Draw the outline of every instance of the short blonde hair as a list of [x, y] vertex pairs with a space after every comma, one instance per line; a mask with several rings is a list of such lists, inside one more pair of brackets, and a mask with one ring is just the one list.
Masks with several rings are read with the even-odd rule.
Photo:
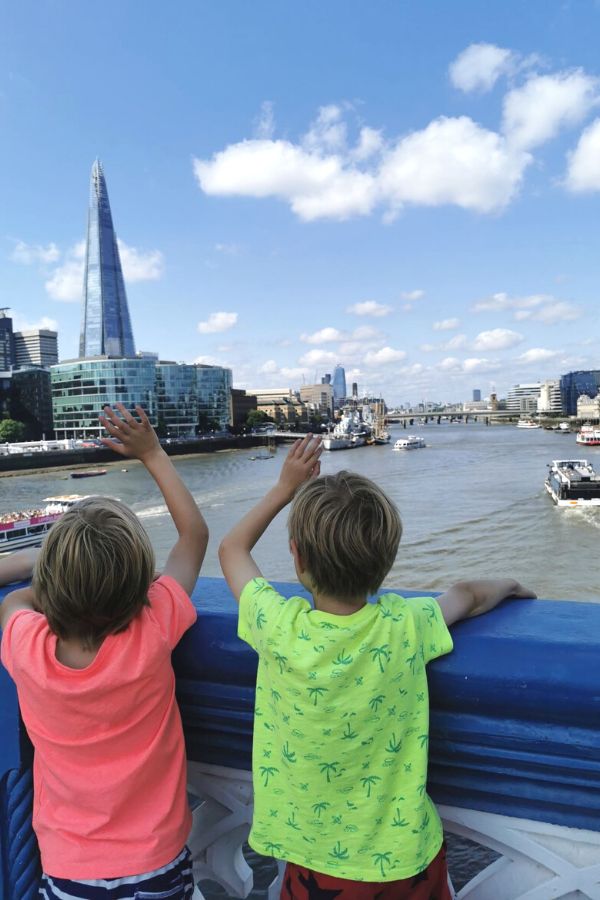
[[323, 476], [307, 482], [295, 496], [288, 522], [289, 536], [294, 542], [313, 583], [315, 591], [339, 598], [352, 598], [375, 593], [392, 566], [396, 556], [402, 532], [402, 526], [398, 510], [381, 488], [369, 479], [347, 471], [341, 471], [336, 474]]
[[120, 501], [108, 498], [94, 497], [82, 500], [65, 513], [49, 532], [44, 542], [34, 569], [33, 586], [38, 606], [46, 616], [51, 629], [61, 639], [80, 639], [84, 647], [95, 648], [107, 635], [122, 631], [148, 601], [147, 594], [154, 572], [154, 554], [148, 535], [133, 512]]

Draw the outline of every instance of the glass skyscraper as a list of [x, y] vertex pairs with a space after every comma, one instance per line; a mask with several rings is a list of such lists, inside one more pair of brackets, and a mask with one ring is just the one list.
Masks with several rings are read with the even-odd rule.
[[344, 367], [338, 364], [334, 369], [332, 382], [333, 390], [334, 405], [337, 409], [341, 405], [346, 398], [347, 394], [345, 371]]
[[96, 160], [92, 166], [84, 281], [83, 310], [79, 356], [83, 358], [102, 356], [125, 358], [135, 357], [135, 349], [118, 246], [114, 229], [104, 173], [100, 161]]

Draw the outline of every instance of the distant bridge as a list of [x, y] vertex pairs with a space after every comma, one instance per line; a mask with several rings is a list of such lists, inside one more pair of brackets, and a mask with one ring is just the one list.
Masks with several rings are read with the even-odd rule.
[[387, 414], [385, 418], [386, 424], [426, 424], [430, 422], [439, 424], [443, 421], [473, 422], [482, 421], [492, 422], [505, 421], [518, 421], [522, 414], [518, 412], [505, 410], [479, 410], [475, 411], [440, 412], [430, 413], [416, 413], [412, 412]]

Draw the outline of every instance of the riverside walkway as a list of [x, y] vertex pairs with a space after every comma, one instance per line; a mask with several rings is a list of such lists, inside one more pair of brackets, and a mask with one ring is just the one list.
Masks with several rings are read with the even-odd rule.
[[[456, 651], [429, 664], [431, 714], [429, 792], [439, 807], [447, 832], [469, 837], [500, 856], [459, 891], [459, 900], [548, 900], [552, 898], [600, 900], [600, 604], [535, 600], [508, 601], [484, 617], [463, 621], [452, 628]], [[218, 882], [231, 897], [246, 897], [252, 888], [252, 873], [241, 852], [252, 817], [251, 751], [256, 655], [236, 637], [236, 606], [222, 578], [201, 578], [192, 597], [200, 615], [173, 655], [188, 756], [189, 790], [193, 799], [194, 821], [190, 841], [196, 877]], [[40, 868], [36, 840], [31, 828], [32, 787], [31, 748], [20, 721], [15, 689], [4, 669], [0, 674], [0, 900], [35, 900]], [[283, 594], [304, 593], [296, 584], [277, 584]], [[278, 879], [268, 889], [269, 900], [279, 897]]]

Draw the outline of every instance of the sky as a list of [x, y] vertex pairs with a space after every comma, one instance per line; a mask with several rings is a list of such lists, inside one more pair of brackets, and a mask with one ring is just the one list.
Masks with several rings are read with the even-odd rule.
[[0, 0], [0, 306], [10, 307], [15, 327], [56, 327], [61, 360], [77, 357], [81, 310], [83, 253], [91, 166], [96, 156], [102, 160], [121, 253], [136, 347], [172, 360], [229, 366], [236, 388], [293, 387], [314, 383], [339, 362], [361, 390], [395, 404], [471, 399], [473, 389], [504, 395], [515, 384], [551, 378], [575, 369], [599, 367], [600, 75], [600, 1], [592, 0], [340, 0], [178, 0], [105, 0], [101, 5], [63, 0]]

